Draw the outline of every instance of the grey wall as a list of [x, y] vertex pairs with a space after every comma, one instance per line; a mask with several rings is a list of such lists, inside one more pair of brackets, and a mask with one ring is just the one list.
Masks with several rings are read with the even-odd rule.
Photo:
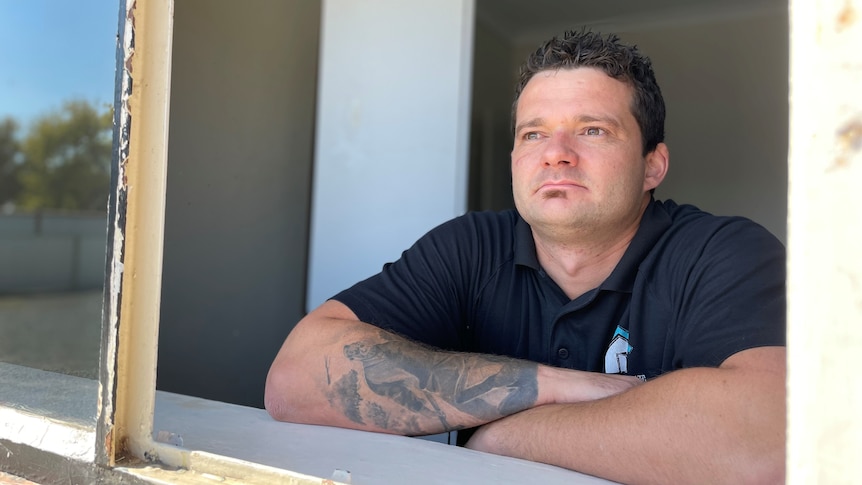
[[668, 108], [666, 140], [670, 149], [670, 171], [665, 181], [656, 191], [657, 197], [692, 203], [708, 211], [723, 215], [744, 215], [762, 224], [782, 240], [786, 241], [787, 195], [787, 162], [789, 129], [788, 78], [789, 37], [787, 16], [785, 12], [674, 27], [667, 26], [658, 31], [647, 30], [621, 33], [625, 39], [639, 45], [653, 60]]
[[157, 385], [159, 389], [261, 407], [263, 387], [268, 366], [292, 326], [303, 316], [320, 11], [320, 1], [285, 2], [280, 0], [231, 1], [185, 0], [176, 3], [173, 57], [164, 262]]
[[475, 29], [475, 43], [471, 124], [469, 206], [470, 210], [499, 210], [514, 207], [511, 184], [510, 155], [512, 140], [510, 125], [511, 106], [518, 65], [513, 63], [513, 46], [510, 39], [490, 28], [479, 20]]

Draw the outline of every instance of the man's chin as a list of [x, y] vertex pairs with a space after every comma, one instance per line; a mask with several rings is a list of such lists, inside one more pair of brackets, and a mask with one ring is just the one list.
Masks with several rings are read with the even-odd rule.
[[559, 189], [550, 189], [545, 191], [540, 194], [544, 200], [561, 199], [567, 199], [568, 197], [566, 191]]
[[540, 210], [534, 211], [531, 213], [528, 221], [531, 225], [536, 224], [551, 228], [551, 227], [568, 228], [579, 225], [584, 219], [584, 212], [570, 206], [565, 208], [550, 208], [546, 207]]

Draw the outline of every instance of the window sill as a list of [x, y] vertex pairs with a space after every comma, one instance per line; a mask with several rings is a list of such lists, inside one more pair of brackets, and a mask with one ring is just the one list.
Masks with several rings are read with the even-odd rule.
[[[434, 441], [321, 426], [276, 422], [263, 410], [166, 392], [156, 391], [153, 439], [181, 452], [191, 449], [218, 460], [241, 460], [302, 475], [350, 483], [410, 483], [415, 485], [445, 483], [548, 483], [603, 484], [611, 482], [552, 466], [478, 452]], [[92, 462], [95, 448], [95, 419], [98, 391], [98, 381], [0, 363], [0, 439], [29, 446], [83, 462]], [[0, 462], [4, 456], [0, 448]]]
[[316, 477], [338, 479], [337, 470], [349, 472], [352, 482], [365, 484], [386, 483], [435, 484], [440, 483], [548, 483], [603, 484], [611, 482], [549, 465], [483, 453], [428, 440], [320, 426], [276, 422], [263, 410], [157, 391], [154, 423], [154, 438], [160, 435], [163, 442], [171, 440], [185, 448], [230, 457]]
[[[40, 370], [0, 362], [0, 438], [80, 461], [95, 461], [95, 429], [98, 393], [98, 381]], [[4, 451], [0, 450], [0, 459]]]

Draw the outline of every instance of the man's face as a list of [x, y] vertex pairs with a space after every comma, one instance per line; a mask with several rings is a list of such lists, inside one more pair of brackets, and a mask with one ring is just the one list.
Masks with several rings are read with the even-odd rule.
[[[657, 177], [653, 159], [655, 152], [643, 157], [640, 129], [631, 111], [632, 88], [594, 68], [575, 68], [537, 73], [525, 86], [518, 101], [514, 147], [512, 153], [513, 198], [519, 213], [533, 228], [565, 232], [589, 230], [598, 232], [622, 230], [636, 223], [648, 198], [647, 192], [661, 182], [664, 170]], [[664, 161], [666, 169], [666, 148], [661, 145]]]

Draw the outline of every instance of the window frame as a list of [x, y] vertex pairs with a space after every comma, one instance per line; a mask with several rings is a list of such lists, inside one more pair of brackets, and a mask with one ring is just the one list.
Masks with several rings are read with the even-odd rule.
[[[217, 461], [218, 475], [244, 477], [245, 481], [265, 483], [274, 477], [305, 483], [321, 483], [318, 479], [226, 457], [213, 459], [212, 455], [185, 449], [153, 440], [153, 422], [155, 407], [156, 369], [164, 233], [174, 0], [121, 0], [118, 45], [115, 104], [114, 162], [109, 199], [109, 219], [102, 343], [99, 373], [100, 393], [96, 429], [96, 465], [108, 469], [123, 467], [124, 472], [143, 478], [163, 477], [166, 471], [150, 467], [138, 468], [127, 466], [138, 461], [189, 470], [204, 482], [206, 473]], [[192, 478], [184, 474], [183, 481]]]

